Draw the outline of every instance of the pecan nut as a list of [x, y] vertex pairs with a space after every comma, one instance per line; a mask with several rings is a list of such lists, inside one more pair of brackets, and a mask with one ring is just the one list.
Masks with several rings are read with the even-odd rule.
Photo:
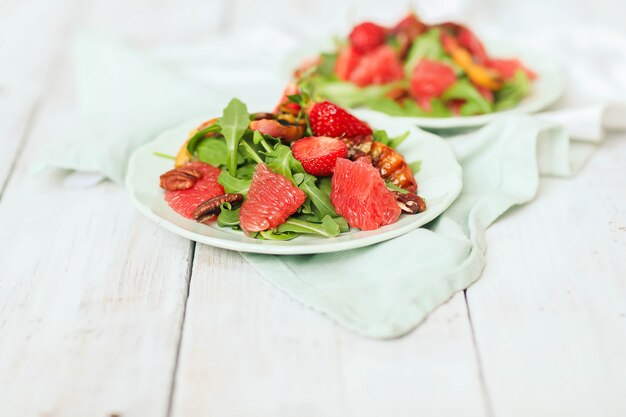
[[212, 220], [215, 215], [220, 213], [222, 203], [236, 204], [243, 200], [243, 195], [238, 193], [226, 193], [226, 194], [214, 197], [200, 204], [195, 210], [193, 214], [193, 218], [200, 223], [207, 223]]
[[273, 113], [263, 112], [252, 113], [252, 120], [256, 121], [259, 120], [274, 119], [275, 117], [275, 115]]
[[408, 214], [415, 214], [420, 213], [426, 210], [426, 204], [424, 200], [416, 194], [411, 192], [407, 193], [403, 193], [398, 191], [393, 191], [393, 193], [398, 205], [402, 211]]
[[202, 178], [202, 173], [195, 169], [187, 167], [181, 167], [170, 170], [160, 176], [160, 186], [167, 191], [172, 191], [189, 189], [195, 184], [198, 179]]

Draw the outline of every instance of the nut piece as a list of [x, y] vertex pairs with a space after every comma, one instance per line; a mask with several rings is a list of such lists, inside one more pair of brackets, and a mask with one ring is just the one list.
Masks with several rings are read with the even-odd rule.
[[276, 116], [272, 113], [264, 112], [259, 112], [252, 114], [252, 120], [256, 121], [257, 120], [274, 119], [275, 117]]
[[220, 213], [222, 203], [229, 203], [234, 204], [243, 201], [243, 195], [238, 193], [228, 193], [213, 198], [212, 198], [200, 204], [195, 210], [193, 214], [193, 218], [200, 223], [208, 224], [212, 220], [215, 215]]
[[426, 203], [422, 198], [415, 194], [410, 192], [408, 193], [404, 193], [397, 191], [393, 191], [394, 196], [396, 199], [398, 205], [402, 211], [408, 214], [415, 214], [420, 213], [426, 210]]
[[417, 183], [409, 165], [405, 161], [401, 154], [390, 147], [379, 142], [374, 142], [369, 153], [372, 158], [372, 163], [379, 171], [384, 180], [389, 181], [399, 187], [411, 192], [417, 192]]
[[172, 191], [189, 189], [195, 184], [198, 179], [202, 178], [202, 173], [196, 169], [185, 167], [176, 168], [165, 173], [160, 176], [160, 186], [167, 191]]
[[351, 137], [347, 137], [341, 138], [348, 148], [348, 159], [353, 160], [353, 161], [357, 159], [364, 154], [369, 154], [371, 150], [373, 141], [373, 136], [371, 135], [359, 136]]

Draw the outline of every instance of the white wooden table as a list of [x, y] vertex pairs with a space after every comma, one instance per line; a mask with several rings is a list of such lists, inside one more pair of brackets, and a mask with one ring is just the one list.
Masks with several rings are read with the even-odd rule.
[[[414, 333], [395, 341], [367, 340], [347, 332], [323, 316], [304, 307], [264, 281], [237, 253], [194, 244], [156, 227], [134, 210], [125, 189], [107, 182], [85, 190], [63, 187], [64, 173], [30, 176], [30, 164], [43, 145], [67, 132], [73, 121], [75, 104], [69, 55], [70, 41], [79, 30], [113, 29], [140, 46], [195, 41], [245, 24], [261, 10], [270, 17], [278, 2], [178, 1], [169, 2], [110, 0], [1, 0], [0, 9], [0, 416], [154, 416], [285, 417], [478, 416], [483, 417], [626, 416], [626, 135], [611, 134], [581, 174], [570, 180], [544, 179], [536, 202], [511, 211], [488, 231], [488, 264], [479, 282], [438, 309]], [[297, 1], [287, 6], [313, 14], [312, 2]]]

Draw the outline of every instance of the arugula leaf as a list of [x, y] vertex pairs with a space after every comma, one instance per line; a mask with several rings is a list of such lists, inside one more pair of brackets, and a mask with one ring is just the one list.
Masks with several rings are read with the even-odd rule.
[[332, 178], [330, 177], [320, 177], [322, 178], [318, 178], [318, 183], [317, 185], [320, 191], [325, 194], [329, 196], [331, 192], [332, 188]]
[[159, 152], [155, 151], [154, 153], [153, 151], [153, 155], [163, 158], [172, 160], [176, 160], [176, 156], [174, 156]]
[[323, 219], [321, 224], [291, 218], [287, 220], [282, 224], [278, 226], [276, 230], [280, 233], [291, 232], [301, 234], [317, 234], [326, 237], [336, 237], [340, 232], [339, 227], [330, 216], [325, 216]]
[[[275, 230], [269, 230], [265, 231], [258, 232], [262, 239], [269, 240], [280, 240], [284, 241], [287, 240], [291, 240], [300, 235], [301, 234], [288, 231], [282, 233]], [[256, 237], [259, 238], [258, 234]]]
[[[461, 114], [464, 115], [480, 113], [489, 113], [493, 111], [491, 103], [486, 98], [482, 96], [470, 81], [466, 79], [459, 79], [444, 92], [442, 96], [444, 100], [461, 99], [467, 102], [461, 107]], [[465, 106], [469, 106], [465, 110], [464, 109]]]
[[337, 53], [322, 53], [320, 57], [320, 62], [316, 68], [317, 73], [325, 77], [334, 77], [335, 75], [334, 69], [337, 59]]
[[197, 156], [200, 161], [217, 167], [227, 164], [227, 151], [225, 139], [221, 138], [207, 138], [201, 141], [197, 147]]
[[342, 217], [338, 216], [339, 217], [333, 217], [332, 220], [337, 224], [339, 228], [341, 233], [350, 231], [350, 227], [346, 220]]
[[408, 164], [414, 174], [416, 174], [420, 171], [422, 162], [421, 160], [417, 160]]
[[388, 189], [392, 191], [396, 191], [405, 194], [407, 194], [409, 191], [402, 188], [396, 185], [391, 182], [387, 181], [385, 181], [385, 184]]
[[374, 85], [363, 87], [359, 87], [352, 83], [341, 81], [325, 81], [321, 79], [312, 79], [312, 83], [315, 83], [315, 93], [332, 101], [344, 107], [356, 107], [362, 105], [366, 105], [369, 101], [387, 98], [386, 94], [393, 89], [406, 86], [406, 82], [402, 81], [381, 85]]
[[239, 142], [244, 133], [249, 126], [250, 118], [246, 105], [239, 100], [235, 98], [232, 99], [224, 110], [222, 116], [219, 121], [221, 128], [221, 132], [225, 137], [227, 148], [227, 167], [230, 174], [235, 176], [237, 172]]
[[227, 170], [222, 170], [218, 178], [218, 182], [223, 186], [226, 193], [238, 193], [246, 196], [249, 190], [251, 182], [251, 179], [243, 179], [235, 177], [229, 174]]
[[272, 171], [285, 177], [292, 181], [296, 185], [298, 184], [293, 180], [292, 168], [295, 166], [294, 161], [299, 163], [292, 155], [291, 149], [287, 145], [278, 144], [272, 151], [267, 153], [266, 156], [265, 162]]
[[313, 205], [312, 210], [320, 219], [328, 215], [336, 218], [337, 214], [330, 200], [330, 194], [323, 193], [316, 185], [317, 178], [309, 174], [305, 174], [305, 177], [303, 181], [299, 186], [307, 195]]
[[406, 74], [412, 74], [413, 70], [420, 60], [425, 58], [428, 59], [441, 61], [446, 57], [446, 53], [441, 42], [441, 33], [439, 28], [432, 28], [416, 38], [411, 47], [408, 53], [404, 69]]
[[187, 142], [187, 149], [191, 155], [194, 155], [197, 147], [201, 140], [205, 139], [208, 134], [220, 132], [221, 128], [218, 121], [214, 124], [196, 132]]
[[232, 206], [228, 203], [222, 204], [220, 213], [217, 218], [217, 224], [221, 227], [226, 227], [239, 228], [239, 220], [240, 208], [232, 209]]
[[495, 94], [495, 110], [498, 111], [510, 108], [515, 106], [526, 96], [531, 92], [531, 81], [523, 70], [519, 69], [516, 73], [513, 79], [509, 81], [499, 90]]
[[387, 132], [382, 130], [374, 130], [373, 135], [374, 140], [395, 149], [410, 135], [408, 131], [403, 134], [396, 137], [390, 138]]

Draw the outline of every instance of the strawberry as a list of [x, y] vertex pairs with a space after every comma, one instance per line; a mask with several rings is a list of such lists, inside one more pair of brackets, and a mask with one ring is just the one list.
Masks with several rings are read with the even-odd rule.
[[372, 51], [362, 56], [359, 63], [349, 76], [349, 81], [361, 87], [374, 84], [384, 84], [403, 79], [404, 75], [403, 65], [394, 51], [389, 45], [381, 45]]
[[337, 58], [334, 69], [334, 71], [338, 78], [345, 81], [349, 80], [352, 73], [359, 63], [362, 55], [355, 50], [352, 46], [348, 45], [341, 48], [338, 53]]
[[334, 138], [321, 136], [319, 137], [307, 137], [297, 141], [292, 144], [292, 149], [293, 155], [302, 165], [306, 172], [317, 177], [322, 176], [327, 176], [332, 174], [335, 164], [338, 158], [347, 158], [348, 147], [341, 140]]
[[309, 124], [314, 135], [319, 136], [327, 136], [335, 138], [346, 137], [363, 136], [372, 134], [372, 130], [368, 124], [358, 119], [344, 109], [329, 101], [314, 102], [308, 110]]
[[364, 22], [354, 27], [349, 36], [350, 43], [355, 50], [360, 53], [365, 53], [374, 49], [384, 43], [387, 32], [388, 30], [372, 22]]

